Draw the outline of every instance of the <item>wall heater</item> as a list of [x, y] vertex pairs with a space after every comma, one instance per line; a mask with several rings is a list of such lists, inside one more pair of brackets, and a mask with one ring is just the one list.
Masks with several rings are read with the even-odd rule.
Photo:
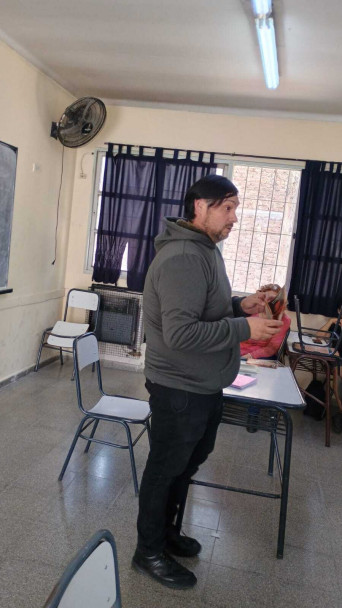
[[136, 371], [142, 371], [144, 363], [144, 355], [143, 304], [143, 294], [117, 287], [99, 284], [92, 284], [90, 289], [100, 295], [100, 308], [97, 326], [96, 335], [99, 342], [99, 351], [103, 364], [124, 369], [136, 369]]

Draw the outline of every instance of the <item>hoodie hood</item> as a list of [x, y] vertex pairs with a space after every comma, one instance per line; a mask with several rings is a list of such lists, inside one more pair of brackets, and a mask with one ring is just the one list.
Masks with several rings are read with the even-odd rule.
[[165, 230], [156, 237], [154, 241], [156, 252], [158, 252], [170, 241], [179, 240], [177, 241], [191, 240], [199, 242], [211, 249], [215, 249], [216, 245], [207, 234], [193, 227], [191, 223], [181, 218], [173, 217], [164, 217]]

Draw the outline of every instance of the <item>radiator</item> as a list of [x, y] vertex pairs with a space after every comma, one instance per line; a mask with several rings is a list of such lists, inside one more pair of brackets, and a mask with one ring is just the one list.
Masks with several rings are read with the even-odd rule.
[[[143, 294], [122, 288], [99, 284], [92, 284], [90, 289], [100, 295], [100, 308], [96, 332], [101, 358], [105, 362], [112, 363], [113, 366], [120, 367], [120, 363], [126, 362], [128, 368], [137, 367], [137, 371], [143, 368], [144, 339], [143, 320]], [[126, 365], [122, 366], [126, 370]]]

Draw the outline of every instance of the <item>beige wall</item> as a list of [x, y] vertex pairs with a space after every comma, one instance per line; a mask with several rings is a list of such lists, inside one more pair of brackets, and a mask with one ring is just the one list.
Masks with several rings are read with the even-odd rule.
[[[42, 330], [53, 322], [60, 312], [64, 295], [66, 261], [75, 159], [75, 151], [65, 149], [63, 182], [60, 203], [57, 261], [51, 266], [54, 255], [54, 241], [58, 193], [61, 173], [62, 145], [50, 137], [51, 122], [59, 119], [65, 107], [73, 101], [73, 97], [4, 44], [0, 42], [0, 72], [1, 78], [0, 101], [0, 140], [18, 147], [16, 183], [10, 257], [8, 287], [13, 288], [13, 294], [0, 295], [0, 381], [19, 373], [34, 363]], [[38, 171], [32, 172], [33, 163], [40, 166]]]
[[[98, 147], [103, 147], [106, 142], [122, 143], [231, 153], [250, 154], [288, 158], [342, 161], [342, 123], [316, 122], [307, 120], [266, 118], [221, 114], [215, 114], [115, 106], [107, 106], [108, 116], [104, 127], [97, 137], [87, 146], [80, 148], [77, 152], [66, 279], [67, 287], [88, 287], [91, 283], [91, 275], [84, 272], [84, 266], [88, 225], [91, 201], [93, 151]], [[81, 158], [87, 179], [79, 178]]]
[[[18, 160], [8, 286], [14, 289], [13, 294], [0, 296], [0, 382], [26, 369], [34, 363], [41, 331], [55, 320], [62, 308], [64, 288], [87, 287], [91, 282], [91, 275], [85, 273], [84, 268], [92, 186], [93, 151], [109, 141], [113, 142], [220, 152], [342, 161], [342, 125], [338, 123], [316, 122], [291, 119], [262, 118], [232, 115], [112, 106], [107, 106], [108, 118], [102, 131], [90, 144], [75, 151], [65, 149], [63, 182], [60, 206], [57, 261], [53, 267], [55, 222], [61, 169], [62, 145], [49, 136], [51, 123], [58, 120], [66, 106], [72, 102], [72, 96], [4, 44], [0, 42], [0, 140], [18, 147]], [[87, 179], [80, 179], [81, 159]], [[41, 167], [35, 172], [31, 171], [34, 163]]]

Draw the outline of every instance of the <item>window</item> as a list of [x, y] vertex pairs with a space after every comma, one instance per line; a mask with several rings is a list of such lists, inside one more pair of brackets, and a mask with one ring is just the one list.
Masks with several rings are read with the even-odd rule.
[[[262, 285], [274, 282], [284, 286], [287, 281], [293, 248], [293, 238], [297, 209], [297, 203], [302, 165], [281, 165], [268, 162], [252, 163], [242, 160], [236, 160], [224, 155], [216, 155], [217, 173], [224, 175], [233, 181], [239, 191], [240, 204], [237, 211], [238, 221], [227, 240], [219, 244], [224, 259], [228, 275], [234, 292], [245, 293], [252, 293]], [[95, 156], [95, 174], [93, 192], [93, 199], [87, 251], [86, 272], [92, 272], [95, 255], [106, 151], [98, 150]], [[126, 246], [122, 267], [122, 279], [127, 271], [127, 260], [128, 246]]]
[[[93, 189], [92, 204], [91, 215], [89, 225], [89, 229], [86, 259], [85, 272], [92, 273], [95, 259], [97, 240], [97, 234], [99, 221], [101, 200], [103, 184], [106, 152], [103, 150], [97, 150], [95, 154], [95, 171]], [[127, 243], [124, 253], [122, 263], [122, 269], [123, 273], [127, 272], [127, 265], [128, 245]], [[121, 278], [126, 277], [122, 273]]]
[[243, 293], [252, 293], [262, 285], [275, 282], [283, 286], [286, 282], [293, 244], [293, 236], [301, 171], [299, 167], [286, 167], [238, 162], [234, 162], [223, 170], [223, 174], [228, 175], [239, 190], [240, 204], [237, 211], [238, 221], [227, 240], [222, 243], [222, 253], [233, 291]]

